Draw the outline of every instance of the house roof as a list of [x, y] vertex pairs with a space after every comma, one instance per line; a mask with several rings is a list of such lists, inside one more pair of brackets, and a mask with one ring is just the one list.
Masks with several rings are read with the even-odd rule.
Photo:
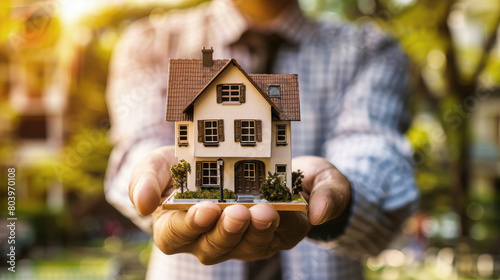
[[250, 78], [256, 83], [266, 96], [269, 96], [269, 85], [280, 85], [280, 97], [276, 98], [271, 96], [270, 99], [280, 110], [279, 119], [281, 120], [300, 121], [300, 102], [299, 97], [298, 76], [295, 74], [249, 74]]
[[[300, 120], [300, 109], [298, 83], [297, 75], [278, 75], [256, 74], [247, 74], [234, 59], [226, 60], [213, 60], [213, 67], [204, 67], [201, 59], [170, 59], [167, 98], [166, 121], [188, 121], [192, 120], [192, 111], [194, 102], [204, 91], [230, 64], [234, 64], [258, 90], [261, 95], [267, 100], [274, 110], [280, 120]], [[280, 85], [281, 93], [280, 98], [272, 98], [268, 96], [268, 89], [269, 85]]]

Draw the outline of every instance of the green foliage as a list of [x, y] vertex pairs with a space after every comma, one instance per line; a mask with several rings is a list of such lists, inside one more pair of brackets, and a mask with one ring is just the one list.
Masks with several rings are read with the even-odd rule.
[[188, 162], [183, 159], [181, 159], [178, 163], [171, 166], [170, 170], [174, 181], [173, 186], [173, 187], [177, 189], [180, 188], [182, 194], [184, 192], [184, 188], [187, 188], [187, 177], [188, 173], [191, 173], [191, 166]]
[[298, 193], [296, 194], [294, 194], [292, 198], [292, 201], [295, 202], [305, 202], [301, 195]]
[[[187, 191], [183, 193], [178, 193], [174, 195], [175, 200], [176, 199], [219, 199], [220, 195], [220, 190], [218, 189], [211, 189], [207, 190]], [[224, 189], [224, 199], [233, 199], [235, 198], [235, 194], [232, 190]]]
[[303, 171], [299, 170], [295, 171], [292, 172], [292, 194], [294, 195], [299, 194], [300, 191], [302, 191], [302, 182], [304, 178]]
[[281, 201], [285, 202], [290, 201], [292, 196], [290, 192], [284, 183], [281, 177], [276, 173], [272, 174], [268, 171], [268, 176], [265, 182], [261, 186], [259, 191], [263, 196], [263, 198], [269, 201]]

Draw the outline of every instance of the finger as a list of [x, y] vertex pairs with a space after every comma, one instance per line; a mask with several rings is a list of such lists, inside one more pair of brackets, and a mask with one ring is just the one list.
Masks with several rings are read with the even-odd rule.
[[294, 168], [302, 169], [304, 175], [303, 184], [303, 188], [305, 192], [304, 196], [309, 204], [309, 219], [312, 225], [317, 225], [336, 218], [345, 210], [350, 200], [351, 194], [351, 189], [350, 184], [346, 177], [342, 174], [330, 163], [323, 158], [311, 156], [303, 156], [305, 157], [294, 158], [293, 163]]
[[350, 200], [351, 192], [349, 181], [336, 169], [332, 165], [332, 169], [327, 169], [315, 176], [311, 193], [309, 199], [309, 219], [312, 225], [318, 225], [337, 218], [346, 208]]
[[303, 189], [307, 196], [312, 192], [314, 186], [317, 179], [318, 175], [322, 175], [324, 177], [329, 174], [323, 172], [334, 168], [332, 164], [320, 157], [312, 156], [303, 156], [292, 159], [292, 163], [294, 170], [302, 170], [304, 178], [302, 183]]
[[155, 219], [153, 229], [154, 242], [160, 250], [166, 254], [173, 254], [183, 252], [191, 252], [196, 244], [200, 235], [211, 230], [220, 216], [222, 211], [219, 206], [210, 201], [206, 201], [196, 204], [187, 211], [167, 211], [161, 210], [158, 215], [154, 215]]
[[241, 241], [234, 249], [231, 253], [231, 257], [247, 261], [265, 258], [273, 255], [278, 250], [272, 246], [274, 238], [274, 234], [280, 223], [280, 217], [277, 211], [272, 206], [262, 203], [264, 204], [258, 204], [250, 208], [249, 210], [251, 214], [251, 223], [246, 232], [243, 236]]
[[129, 197], [136, 208], [141, 215], [148, 215], [153, 213], [162, 200], [167, 194], [168, 188], [172, 183], [170, 169], [170, 165], [177, 163], [174, 147], [169, 146], [167, 147], [163, 147], [155, 150], [142, 159], [135, 168], [132, 173], [131, 180], [129, 186]]
[[224, 209], [223, 213], [217, 223], [211, 231], [201, 236], [196, 247], [196, 249], [193, 253], [197, 256], [200, 262], [206, 265], [214, 264], [229, 259], [229, 257], [225, 255], [232, 250], [240, 242], [243, 235], [249, 226], [251, 215], [249, 210], [245, 207], [241, 205], [233, 205]]
[[279, 211], [280, 219], [280, 226], [276, 230], [274, 236], [273, 247], [276, 247], [277, 250], [287, 250], [292, 248], [302, 240], [306, 235], [312, 227], [308, 219], [307, 212], [305, 211]]

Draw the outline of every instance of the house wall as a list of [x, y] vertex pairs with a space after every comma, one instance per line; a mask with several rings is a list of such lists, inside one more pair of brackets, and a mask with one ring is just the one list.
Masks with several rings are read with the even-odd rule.
[[[180, 159], [184, 159], [186, 160], [192, 164], [192, 163], [189, 159], [193, 158], [194, 148], [194, 141], [195, 137], [194, 132], [195, 134], [193, 122], [189, 121], [179, 121], [175, 123], [175, 155], [180, 161]], [[178, 143], [179, 139], [179, 126], [182, 126], [180, 125], [184, 125], [188, 126], [188, 146], [183, 146], [179, 147]]]
[[[232, 158], [223, 158], [224, 162], [224, 188], [235, 191], [235, 186], [234, 167], [236, 162], [249, 159], [245, 157], [239, 158], [230, 157]], [[263, 162], [266, 169], [265, 173], [266, 177], [268, 172], [274, 173], [276, 164], [287, 164], [287, 177], [286, 184], [289, 189], [291, 189], [291, 171], [290, 159], [282, 158], [252, 158], [252, 160], [258, 160]], [[215, 161], [219, 158], [204, 157], [202, 158], [195, 158], [185, 159], [191, 163], [192, 172], [188, 176], [188, 180], [187, 185], [189, 190], [196, 190], [196, 170], [195, 172], [196, 161]]]
[[[195, 157], [259, 157], [263, 158], [271, 156], [271, 106], [262, 96], [258, 91], [246, 78], [236, 66], [230, 65], [205, 91], [194, 103], [193, 124], [196, 126], [198, 120], [224, 119], [224, 127], [225, 141], [219, 143], [219, 147], [205, 147], [202, 142], [197, 142], [197, 127], [193, 127], [195, 131], [193, 140]], [[234, 119], [254, 119], [262, 120], [262, 142], [257, 142], [255, 146], [241, 146], [240, 143], [234, 141]], [[233, 105], [223, 104], [216, 103], [216, 85], [223, 83], [240, 83], [244, 82], [246, 86], [246, 103]]]
[[[176, 155], [179, 159], [184, 159], [191, 164], [192, 172], [188, 176], [188, 189], [196, 191], [196, 161], [215, 161], [219, 158], [224, 159], [224, 188], [235, 190], [234, 166], [238, 161], [247, 160], [258, 160], [263, 162], [265, 166], [265, 175], [276, 172], [276, 164], [283, 164], [287, 166], [286, 182], [288, 188], [291, 188], [291, 134], [290, 121], [278, 121], [272, 122], [271, 106], [257, 90], [235, 66], [231, 66], [219, 76], [194, 103], [194, 109], [193, 122], [176, 122]], [[255, 146], [241, 146], [239, 142], [234, 141], [234, 119], [262, 119], [262, 142], [257, 142]], [[216, 147], [205, 147], [202, 142], [198, 142], [197, 120], [224, 119], [224, 128], [225, 140]], [[246, 86], [246, 103], [235, 105], [220, 104], [216, 103], [216, 85], [222, 83], [240, 83], [243, 81]], [[276, 146], [276, 124], [287, 124], [287, 146]], [[187, 147], [178, 147], [179, 132], [178, 126], [187, 124], [189, 144]]]
[[[235, 190], [234, 166], [236, 162], [250, 159], [262, 161], [265, 165], [266, 172], [265, 170], [266, 177], [268, 172], [272, 173], [276, 172], [276, 165], [283, 164], [287, 166], [286, 182], [287, 187], [291, 189], [292, 185], [291, 176], [292, 171], [291, 160], [291, 144], [290, 138], [291, 136], [290, 121], [281, 121], [277, 122], [273, 122], [271, 126], [271, 139], [270, 143], [271, 151], [271, 157], [260, 158], [242, 157], [226, 157], [222, 156], [210, 157], [193, 157], [193, 145], [191, 144], [195, 139], [193, 131], [194, 126], [192, 122], [177, 122], [176, 127], [182, 124], [188, 125], [189, 129], [188, 133], [190, 141], [190, 145], [187, 147], [178, 147], [177, 144], [178, 137], [176, 137], [176, 155], [179, 159], [186, 159], [191, 165], [192, 169], [192, 173], [188, 175], [188, 188], [191, 190], [196, 190], [195, 182], [196, 178], [195, 169], [196, 161], [215, 161], [219, 158], [224, 159], [224, 188]], [[281, 123], [287, 124], [287, 136], [288, 144], [285, 146], [276, 146], [276, 124]], [[175, 133], [179, 133], [177, 129]]]
[[[266, 169], [272, 173], [276, 172], [275, 167], [278, 164], [287, 164], [287, 173], [286, 177], [287, 187], [291, 188], [291, 174], [292, 170], [291, 161], [291, 121], [277, 121], [272, 123], [272, 127], [271, 134], [272, 135], [271, 142], [271, 157], [270, 166], [266, 165]], [[277, 131], [276, 124], [286, 124], [287, 145], [281, 146], [276, 145]]]

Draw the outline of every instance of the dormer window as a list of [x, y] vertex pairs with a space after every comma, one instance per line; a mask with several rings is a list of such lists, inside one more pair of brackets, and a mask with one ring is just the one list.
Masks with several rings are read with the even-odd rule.
[[269, 97], [279, 98], [281, 96], [280, 91], [280, 85], [269, 85], [269, 89], [268, 87], [269, 93]]
[[240, 104], [245, 102], [245, 85], [243, 84], [221, 84], [217, 85], [217, 103], [228, 104]]

